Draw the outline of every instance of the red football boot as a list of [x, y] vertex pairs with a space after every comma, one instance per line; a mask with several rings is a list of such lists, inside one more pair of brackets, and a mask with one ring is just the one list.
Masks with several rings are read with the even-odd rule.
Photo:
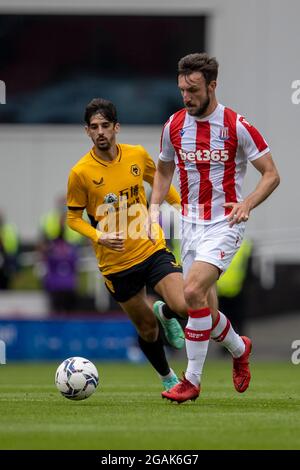
[[167, 399], [171, 401], [176, 401], [180, 403], [190, 400], [195, 401], [198, 397], [200, 393], [200, 386], [196, 386], [187, 380], [183, 374], [183, 379], [177, 384], [169, 390], [162, 392], [162, 397]]
[[252, 347], [252, 343], [251, 339], [245, 336], [240, 336], [245, 344], [245, 351], [241, 357], [237, 358], [233, 358], [233, 382], [236, 390], [240, 393], [245, 392], [249, 385], [251, 379], [251, 375], [249, 365], [249, 357], [251, 353]]

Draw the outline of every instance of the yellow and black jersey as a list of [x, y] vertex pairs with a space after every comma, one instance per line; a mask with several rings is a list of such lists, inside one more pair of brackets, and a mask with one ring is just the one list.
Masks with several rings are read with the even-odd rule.
[[[145, 234], [144, 224], [147, 213], [147, 204], [143, 182], [153, 183], [155, 171], [155, 164], [150, 156], [143, 147], [124, 144], [117, 144], [118, 156], [111, 162], [102, 160], [93, 149], [80, 159], [72, 169], [69, 176], [67, 201], [68, 209], [68, 223], [70, 227], [84, 235], [89, 237], [92, 241], [101, 272], [105, 275], [123, 271], [145, 260], [155, 252], [166, 247], [162, 230], [160, 230], [159, 237], [154, 246]], [[99, 237], [96, 229], [109, 232], [123, 230], [125, 239], [125, 252], [118, 252], [97, 243]], [[171, 187], [166, 199], [171, 204], [180, 204], [180, 198], [175, 188]], [[90, 225], [81, 218], [85, 208], [92, 224]]]

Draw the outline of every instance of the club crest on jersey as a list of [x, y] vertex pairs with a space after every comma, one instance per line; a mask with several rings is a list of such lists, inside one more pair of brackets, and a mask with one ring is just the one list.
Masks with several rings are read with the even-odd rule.
[[118, 202], [118, 196], [116, 194], [112, 193], [109, 193], [105, 195], [104, 199], [104, 203], [108, 204], [112, 204]]
[[219, 138], [224, 141], [229, 139], [229, 131], [228, 127], [224, 127], [220, 129]]
[[135, 176], [139, 176], [141, 174], [141, 170], [139, 166], [136, 164], [132, 165], [131, 166], [131, 173]]

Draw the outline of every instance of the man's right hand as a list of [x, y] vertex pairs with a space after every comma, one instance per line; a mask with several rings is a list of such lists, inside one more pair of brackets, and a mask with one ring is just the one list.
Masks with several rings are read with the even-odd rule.
[[108, 233], [102, 232], [98, 240], [98, 244], [102, 245], [115, 251], [122, 252], [123, 252], [125, 248], [124, 243], [123, 233], [122, 231], [120, 232], [116, 232]]

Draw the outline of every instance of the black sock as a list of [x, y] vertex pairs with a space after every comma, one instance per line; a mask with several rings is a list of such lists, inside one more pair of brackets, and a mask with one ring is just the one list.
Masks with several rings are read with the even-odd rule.
[[170, 368], [167, 361], [164, 349], [162, 340], [159, 335], [157, 340], [151, 343], [146, 341], [138, 335], [138, 341], [141, 349], [149, 361], [157, 372], [162, 376], [166, 376], [170, 372]]
[[178, 320], [182, 319], [182, 317], [181, 317], [171, 310], [166, 303], [165, 303], [162, 308], [162, 311], [164, 315], [167, 319], [176, 318]]

